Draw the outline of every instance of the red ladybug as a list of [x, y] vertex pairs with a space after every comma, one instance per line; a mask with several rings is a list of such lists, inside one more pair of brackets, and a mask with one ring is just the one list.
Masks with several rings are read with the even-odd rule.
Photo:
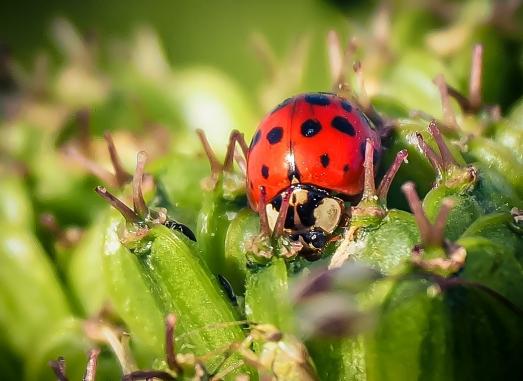
[[378, 135], [369, 119], [354, 105], [345, 99], [331, 93], [306, 93], [285, 100], [264, 118], [253, 137], [248, 151], [247, 162], [247, 193], [250, 206], [257, 211], [261, 193], [264, 189], [269, 226], [273, 230], [281, 203], [283, 192], [290, 192], [289, 205], [285, 222], [285, 232], [293, 239], [301, 241], [313, 250], [324, 247], [329, 237], [341, 222], [344, 214], [344, 201], [361, 194], [363, 187], [363, 168], [366, 140], [371, 139], [376, 153], [381, 151], [381, 147]]

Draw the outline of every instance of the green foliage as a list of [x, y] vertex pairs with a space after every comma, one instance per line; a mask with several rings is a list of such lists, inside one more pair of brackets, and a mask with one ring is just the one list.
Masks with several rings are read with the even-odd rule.
[[[5, 379], [54, 380], [48, 361], [65, 356], [69, 379], [81, 379], [87, 362], [86, 352], [99, 347], [97, 379], [136, 377], [136, 370], [151, 378], [157, 372], [167, 380], [234, 379], [247, 374], [252, 379], [393, 380], [523, 379], [523, 100], [521, 86], [521, 12], [490, 1], [443, 2], [440, 6], [393, 1], [375, 11], [370, 6], [353, 5], [341, 43], [331, 33], [327, 49], [313, 37], [299, 40], [282, 59], [280, 40], [274, 52], [260, 35], [252, 40], [269, 74], [256, 94], [257, 85], [235, 82], [255, 74], [226, 73], [210, 66], [170, 63], [153, 29], [139, 28], [129, 42], [94, 45], [63, 19], [53, 24], [60, 62], [50, 68], [39, 58], [33, 71], [27, 71], [14, 60], [0, 82], [0, 372]], [[321, 255], [300, 255], [286, 231], [281, 236], [269, 231], [245, 197], [245, 159], [239, 150], [229, 150], [223, 165], [219, 159], [226, 151], [230, 131], [239, 144], [250, 137], [261, 117], [258, 113], [298, 89], [312, 90], [311, 83], [329, 91], [325, 70], [319, 70], [323, 50], [329, 50], [335, 89], [365, 112], [379, 128], [383, 149], [379, 163], [366, 163], [365, 194], [346, 202], [348, 216]], [[208, 46], [212, 54], [223, 51], [221, 62], [238, 54], [236, 46]], [[335, 50], [348, 42], [345, 31], [356, 38], [337, 62]], [[333, 14], [342, 19], [330, 6], [319, 23], [329, 25]], [[145, 154], [139, 154], [133, 178], [129, 173], [139, 152], [145, 150], [152, 159], [145, 168]], [[371, 185], [384, 177], [385, 189]], [[302, 4], [304, 13], [315, 9], [311, 4]], [[100, 195], [121, 213], [109, 209]], [[281, 36], [277, 27], [268, 34]]]

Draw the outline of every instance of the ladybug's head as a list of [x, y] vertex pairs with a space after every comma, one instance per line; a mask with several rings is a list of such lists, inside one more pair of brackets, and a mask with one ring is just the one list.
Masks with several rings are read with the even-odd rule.
[[[290, 192], [289, 205], [285, 219], [284, 232], [290, 239], [302, 242], [305, 249], [312, 251], [316, 251], [324, 247], [344, 216], [345, 208], [344, 203], [341, 199], [334, 196], [326, 190], [311, 185], [301, 184], [297, 184], [290, 187], [286, 192]], [[270, 229], [273, 230], [277, 220], [282, 201], [282, 192], [266, 205], [267, 216]]]

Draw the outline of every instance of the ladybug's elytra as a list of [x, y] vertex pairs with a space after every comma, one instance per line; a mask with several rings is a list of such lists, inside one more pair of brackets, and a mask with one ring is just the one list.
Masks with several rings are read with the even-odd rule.
[[254, 210], [258, 210], [262, 189], [267, 203], [266, 209], [270, 228], [274, 228], [282, 200], [282, 192], [290, 192], [289, 205], [285, 221], [285, 232], [292, 239], [301, 241], [313, 250], [323, 247], [344, 216], [344, 200], [361, 194], [363, 187], [363, 169], [366, 141], [370, 138], [376, 153], [381, 151], [380, 139], [372, 124], [365, 114], [344, 98], [328, 93], [306, 93], [285, 100], [264, 118], [253, 137], [248, 151], [247, 162], [247, 194], [250, 205]]

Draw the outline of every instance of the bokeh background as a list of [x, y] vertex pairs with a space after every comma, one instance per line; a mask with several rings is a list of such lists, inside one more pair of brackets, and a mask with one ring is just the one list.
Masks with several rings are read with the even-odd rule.
[[[251, 33], [259, 33], [265, 36], [277, 52], [283, 53], [295, 39], [304, 35], [310, 35], [316, 48], [324, 45], [324, 35], [328, 29], [344, 27], [347, 22], [344, 12], [355, 16], [365, 11], [361, 8], [373, 8], [373, 2], [348, 2], [347, 6], [335, 2], [312, 0], [299, 1], [295, 0], [281, 2], [273, 1], [260, 2], [254, 1], [198, 1], [190, 2], [161, 0], [152, 2], [134, 1], [117, 2], [89, 1], [82, 2], [52, 1], [41, 4], [31, 1], [3, 3], [0, 18], [0, 32], [3, 40], [17, 57], [31, 63], [36, 50], [47, 49], [51, 51], [55, 48], [50, 38], [50, 26], [55, 17], [66, 17], [85, 34], [92, 33], [103, 41], [114, 39], [126, 39], [133, 34], [137, 26], [151, 26], [156, 30], [161, 39], [170, 60], [181, 67], [197, 63], [215, 66], [233, 75], [248, 89], [258, 86], [262, 78], [262, 70], [250, 46]], [[317, 51], [318, 59], [312, 62], [311, 71], [316, 72], [314, 86], [324, 86], [325, 74], [325, 56]]]
[[[405, 119], [421, 109], [421, 119], [445, 119], [434, 78], [441, 73], [450, 85], [467, 95], [473, 46], [483, 44], [483, 105], [498, 105], [514, 126], [523, 126], [523, 8], [520, 1], [456, 0], [439, 1], [427, 0], [353, 1], [332, 0], [242, 1], [136, 1], [77, 1], [51, 0], [44, 2], [12, 0], [0, 3], [0, 218], [0, 248], [5, 253], [26, 253], [26, 261], [0, 256], [0, 379], [53, 379], [47, 361], [66, 354], [73, 376], [83, 373], [86, 352], [93, 343], [85, 338], [84, 322], [104, 309], [118, 325], [127, 323], [113, 310], [99, 256], [93, 256], [101, 234], [99, 217], [109, 206], [92, 191], [111, 167], [103, 132], [111, 132], [125, 168], [132, 173], [138, 151], [145, 149], [149, 154], [148, 170], [162, 182], [166, 197], [173, 207], [169, 214], [194, 229], [203, 200], [199, 181], [209, 174], [209, 165], [194, 130], [203, 128], [218, 155], [223, 155], [230, 130], [239, 129], [249, 139], [264, 114], [285, 98], [306, 91], [331, 91], [334, 82], [328, 57], [327, 33], [336, 30], [343, 46], [353, 46], [342, 72], [361, 100], [364, 92], [383, 115]], [[401, 171], [391, 191], [390, 207], [408, 209], [398, 186], [413, 174], [421, 178], [417, 189], [423, 196], [435, 180], [427, 160], [420, 159], [420, 166]], [[472, 117], [458, 113], [462, 136], [490, 136], [482, 122], [492, 117], [482, 110]], [[119, 375], [119, 369], [107, 345], [102, 350], [102, 374]], [[516, 169], [523, 166], [522, 151], [512, 139], [503, 148]], [[159, 354], [148, 349], [136, 354], [142, 365]], [[361, 61], [362, 77], [355, 75], [352, 64]], [[523, 193], [519, 178], [510, 183]], [[508, 169], [499, 176], [512, 179]]]

